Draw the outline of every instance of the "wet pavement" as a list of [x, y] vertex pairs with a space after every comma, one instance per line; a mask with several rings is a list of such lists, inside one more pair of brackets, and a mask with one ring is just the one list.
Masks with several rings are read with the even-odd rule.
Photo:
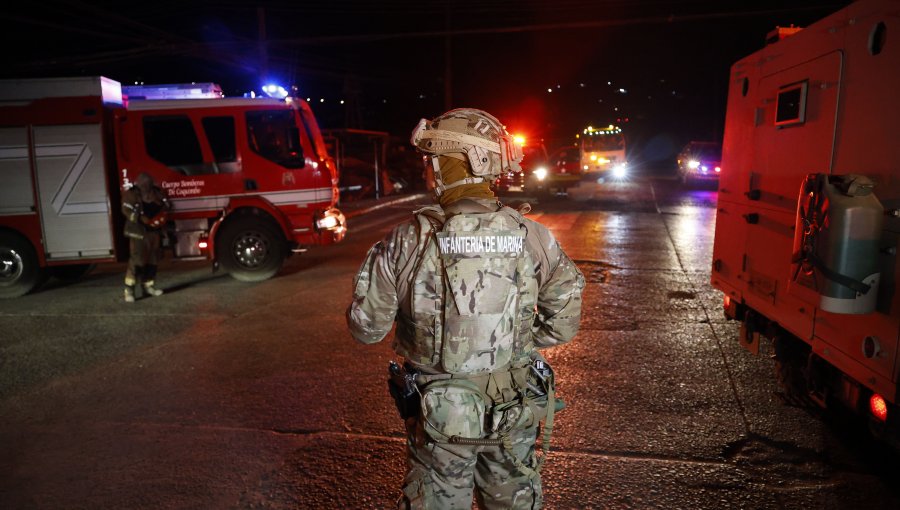
[[[427, 198], [416, 199], [353, 214], [346, 242], [292, 258], [278, 278], [256, 284], [239, 283], [199, 262], [165, 264], [158, 280], [170, 293], [130, 305], [120, 302], [122, 266], [103, 267], [78, 284], [51, 283], [47, 289], [18, 300], [0, 302], [0, 508], [390, 508], [404, 472], [402, 431], [385, 386], [385, 367], [392, 354], [388, 340], [372, 347], [355, 344], [345, 330], [343, 311], [349, 302], [351, 280], [368, 247]], [[680, 189], [670, 180], [641, 178], [631, 182], [583, 186], [557, 199], [509, 198], [534, 202], [531, 217], [549, 226], [587, 277], [582, 330], [572, 343], [545, 352], [559, 375], [559, 392], [568, 407], [557, 416], [551, 457], [544, 470], [546, 508], [900, 508], [899, 457], [868, 441], [851, 425], [819, 412], [785, 405], [778, 396], [766, 344], [757, 358], [737, 346], [737, 325], [723, 319], [720, 294], [708, 285], [716, 191]]]

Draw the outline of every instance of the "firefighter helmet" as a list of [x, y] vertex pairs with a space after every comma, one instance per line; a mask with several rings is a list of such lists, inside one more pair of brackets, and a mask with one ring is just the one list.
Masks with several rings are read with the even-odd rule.
[[[429, 159], [435, 175], [435, 192], [439, 195], [445, 190], [459, 185], [483, 182], [497, 178], [505, 171], [520, 171], [519, 163], [523, 157], [521, 147], [517, 145], [498, 119], [482, 110], [463, 108], [451, 110], [431, 120], [421, 119], [411, 135], [411, 143]], [[468, 162], [470, 171], [473, 176], [447, 185], [442, 182], [440, 174], [440, 167], [437, 160], [439, 156], [448, 156]]]

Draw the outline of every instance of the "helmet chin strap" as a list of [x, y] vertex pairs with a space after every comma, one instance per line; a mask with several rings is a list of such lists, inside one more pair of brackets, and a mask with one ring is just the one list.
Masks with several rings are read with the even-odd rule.
[[434, 175], [435, 187], [433, 191], [436, 197], [440, 197], [444, 191], [466, 184], [473, 184], [485, 182], [485, 179], [481, 177], [467, 177], [461, 180], [456, 181], [450, 184], [445, 185], [441, 177], [439, 161], [439, 156], [433, 155], [428, 157], [430, 157]]

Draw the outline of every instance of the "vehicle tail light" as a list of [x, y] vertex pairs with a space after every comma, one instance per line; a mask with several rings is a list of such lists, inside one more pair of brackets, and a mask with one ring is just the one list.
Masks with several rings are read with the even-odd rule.
[[885, 400], [880, 394], [873, 394], [870, 399], [870, 410], [873, 416], [881, 422], [886, 422], [888, 413], [888, 408]]
[[721, 171], [721, 167], [717, 166], [715, 168], [715, 172], [718, 173], [722, 172]]
[[727, 318], [732, 320], [739, 319], [739, 308], [740, 302], [735, 300], [730, 296], [726, 295], [724, 298], [724, 305], [723, 309], [724, 313]]

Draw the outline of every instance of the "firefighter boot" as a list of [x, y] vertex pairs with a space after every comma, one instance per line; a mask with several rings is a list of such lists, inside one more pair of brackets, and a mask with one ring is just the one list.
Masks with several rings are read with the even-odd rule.
[[143, 290], [146, 295], [156, 297], [161, 296], [164, 292], [161, 290], [154, 287], [154, 281], [150, 280], [143, 283]]
[[129, 270], [126, 274], [125, 278], [124, 299], [125, 303], [131, 303], [135, 302], [135, 286], [137, 281], [134, 274], [135, 270]]
[[149, 265], [144, 267], [144, 280], [142, 285], [145, 295], [155, 297], [162, 296], [163, 291], [154, 287], [154, 280], [156, 273], [156, 265]]

